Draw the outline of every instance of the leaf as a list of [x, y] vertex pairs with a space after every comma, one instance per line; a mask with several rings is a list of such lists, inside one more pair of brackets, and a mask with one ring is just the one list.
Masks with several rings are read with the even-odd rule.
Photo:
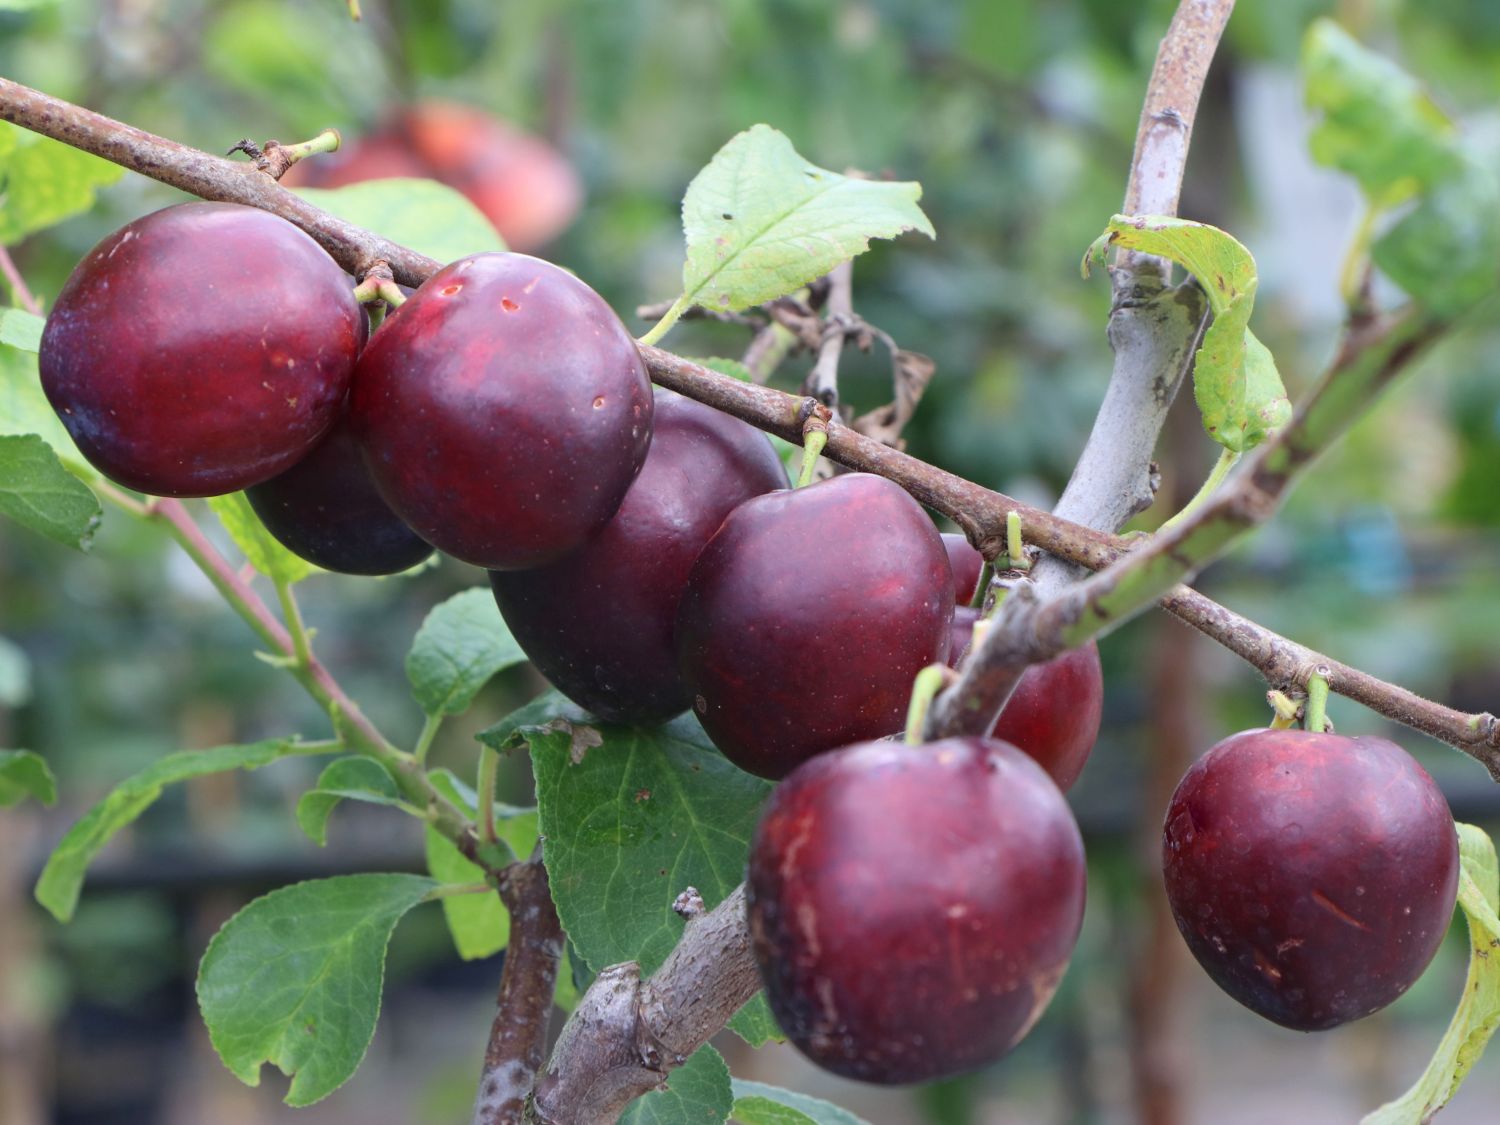
[[868, 1125], [862, 1118], [823, 1100], [758, 1082], [732, 1079], [732, 1089], [735, 1099], [732, 1111], [733, 1120], [742, 1125]]
[[49, 767], [41, 756], [30, 750], [0, 750], [0, 808], [11, 807], [29, 796], [49, 806], [56, 802], [56, 784]]
[[740, 1008], [726, 1025], [749, 1045], [757, 1048], [770, 1041], [785, 1042], [786, 1036], [776, 1022], [762, 990]]
[[730, 1074], [726, 1064], [714, 1047], [704, 1044], [682, 1065], [668, 1074], [666, 1088], [642, 1096], [629, 1104], [619, 1118], [619, 1125], [720, 1125], [727, 1120], [733, 1101]]
[[74, 912], [85, 872], [92, 859], [114, 834], [131, 823], [156, 801], [166, 785], [199, 776], [237, 769], [253, 770], [290, 755], [328, 752], [328, 744], [304, 744], [286, 738], [241, 745], [229, 745], [205, 750], [173, 753], [116, 786], [67, 832], [47, 860], [34, 892], [36, 899], [60, 921], [67, 922]]
[[931, 224], [918, 206], [921, 185], [849, 178], [814, 166], [798, 155], [785, 135], [765, 125], [757, 125], [731, 139], [689, 185], [681, 208], [687, 244], [683, 302], [723, 310], [738, 310], [785, 295], [868, 249], [870, 238], [892, 238], [910, 229], [935, 237]]
[[[487, 958], [505, 948], [509, 939], [509, 916], [497, 892], [483, 895], [458, 895], [444, 897], [441, 901], [446, 923], [460, 957], [466, 961]], [[463, 856], [453, 843], [429, 827], [426, 833], [426, 853], [429, 872], [435, 880], [447, 884], [470, 884], [484, 881], [484, 870]], [[497, 822], [497, 833], [519, 857], [529, 856], [535, 845], [537, 817], [534, 809]]]
[[1362, 46], [1333, 20], [1317, 19], [1309, 27], [1303, 43], [1302, 65], [1307, 106], [1322, 117], [1308, 138], [1314, 160], [1352, 175], [1373, 204], [1390, 207], [1449, 174], [1453, 166], [1453, 124], [1415, 79], [1390, 60]]
[[197, 983], [199, 1005], [213, 1045], [227, 1067], [246, 1085], [258, 1086], [262, 1064], [270, 1063], [292, 1078], [286, 1104], [303, 1107], [325, 1097], [351, 1076], [369, 1047], [379, 1011], [387, 946], [398, 920], [437, 886], [431, 879], [407, 874], [359, 874], [302, 882], [257, 898], [228, 921], [211, 940], [200, 965]]
[[657, 728], [641, 729], [601, 724], [553, 691], [478, 736], [489, 746], [502, 751], [525, 741], [530, 747], [537, 789], [544, 854], [559, 915], [573, 943], [591, 969], [634, 959], [647, 975], [660, 964], [682, 933], [683, 922], [670, 908], [675, 897], [688, 886], [696, 887], [712, 907], [743, 879], [749, 839], [770, 784], [735, 768], [715, 748], [690, 714]]
[[742, 382], [754, 382], [753, 377], [749, 368], [740, 360], [722, 357], [708, 357], [695, 360], [701, 365]]
[[208, 504], [251, 566], [274, 581], [290, 585], [301, 581], [317, 571], [317, 567], [289, 551], [265, 528], [242, 491], [209, 498]]
[[28, 702], [32, 693], [30, 660], [19, 646], [0, 635], [0, 708], [16, 709]]
[[505, 250], [503, 239], [482, 212], [461, 192], [431, 179], [394, 178], [368, 181], [334, 189], [299, 188], [297, 193], [313, 204], [359, 226], [380, 232], [385, 237], [445, 263], [474, 253]]
[[495, 673], [527, 660], [500, 615], [492, 594], [487, 588], [476, 588], [461, 592], [435, 607], [422, 623], [406, 660], [406, 671], [418, 703], [428, 715], [457, 715], [467, 709], [476, 694]]
[[43, 392], [38, 373], [37, 356], [31, 352], [0, 346], [0, 435], [36, 435], [44, 440], [72, 472], [86, 480], [92, 480], [98, 475], [82, 456]]
[[1456, 316], [1492, 293], [1500, 279], [1500, 186], [1491, 170], [1465, 157], [1460, 172], [1434, 186], [1417, 205], [1373, 245], [1373, 262], [1414, 300], [1442, 315]]
[[41, 338], [45, 322], [44, 318], [22, 309], [12, 308], [0, 308], [0, 343], [34, 354], [39, 351]]
[[87, 550], [102, 517], [102, 509], [94, 493], [66, 469], [50, 446], [37, 435], [0, 436], [0, 513], [28, 528], [55, 541], [80, 550]]
[[4, 122], [0, 122], [0, 244], [12, 245], [27, 235], [94, 207], [96, 188], [117, 181], [125, 169], [95, 156]]
[[1255, 262], [1249, 251], [1229, 234], [1208, 225], [1170, 217], [1116, 215], [1085, 258], [1085, 274], [1091, 261], [1098, 261], [1109, 244], [1170, 259], [1194, 275], [1207, 296], [1214, 316], [1194, 363], [1194, 393], [1208, 434], [1228, 449], [1242, 453], [1259, 444], [1291, 419], [1291, 407], [1271, 354], [1247, 329], [1258, 284]]
[[326, 845], [327, 822], [334, 808], [341, 800], [348, 799], [383, 805], [400, 807], [403, 803], [396, 782], [382, 764], [370, 758], [358, 756], [350, 756], [334, 760], [325, 767], [314, 788], [302, 794], [295, 811], [298, 824], [309, 838], [321, 847]]
[[1457, 826], [1461, 865], [1457, 902], [1467, 921], [1471, 947], [1469, 970], [1457, 1009], [1424, 1074], [1403, 1096], [1381, 1107], [1362, 1119], [1361, 1125], [1423, 1125], [1449, 1101], [1480, 1056], [1500, 1021], [1500, 936], [1500, 871], [1493, 842], [1481, 829], [1460, 822]]

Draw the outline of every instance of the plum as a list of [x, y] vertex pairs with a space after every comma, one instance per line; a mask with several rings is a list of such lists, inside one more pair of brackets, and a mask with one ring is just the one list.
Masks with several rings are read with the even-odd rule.
[[1430, 963], [1447, 929], [1455, 905], [1459, 864], [1456, 830], [1444, 797], [1432, 778], [1402, 749], [1384, 738], [1343, 736], [1290, 729], [1245, 731], [1219, 742], [1187, 772], [1170, 801], [1162, 839], [1166, 890], [1179, 930], [1204, 970], [1227, 994], [1266, 1019], [1302, 1031], [1323, 1030], [1369, 1015], [1402, 995]]
[[733, 510], [701, 553], [690, 574], [677, 619], [678, 663], [698, 716], [714, 744], [735, 764], [764, 778], [779, 779], [812, 755], [856, 741], [891, 734], [902, 727], [913, 678], [922, 667], [946, 658], [954, 600], [951, 570], [938, 533], [919, 505], [897, 485], [879, 476], [851, 472], [793, 491], [778, 491], [746, 501]]
[[922, 1082], [982, 1067], [1002, 1057], [1024, 1036], [1050, 1001], [1076, 944], [1084, 911], [1086, 872], [1081, 835], [1063, 797], [1039, 765], [1015, 748], [993, 739], [958, 738], [917, 746], [871, 741], [819, 755], [798, 768], [774, 790], [751, 841], [746, 913], [772, 1013], [797, 1048], [818, 1065], [846, 1077], [881, 1083]]
[[359, 358], [350, 399], [350, 420], [380, 494], [400, 518], [440, 551], [489, 570], [508, 570], [546, 565], [581, 546], [613, 517], [643, 463], [650, 443], [653, 399], [636, 343], [602, 297], [569, 273], [539, 259], [504, 252], [467, 256], [437, 272], [388, 317]]
[[513, 635], [540, 672], [567, 696], [600, 717], [617, 722], [644, 724], [661, 721], [687, 709], [692, 700], [677, 669], [673, 636], [678, 605], [694, 560], [729, 512], [750, 497], [787, 486], [787, 475], [767, 437], [737, 419], [668, 391], [657, 390], [652, 444], [644, 466], [612, 520], [585, 546], [553, 564], [526, 570], [490, 573], [495, 598]]
[[980, 577], [984, 561], [983, 557], [968, 541], [964, 535], [953, 533], [943, 533], [941, 537], [954, 574], [956, 603], [960, 606], [968, 606], [972, 600]]
[[366, 321], [344, 272], [313, 239], [281, 217], [237, 204], [196, 202], [170, 206], [134, 221], [103, 240], [78, 264], [60, 293], [43, 332], [39, 359], [42, 388], [84, 457], [106, 477], [128, 488], [163, 496], [194, 497], [227, 494], [269, 479], [301, 460], [334, 424], [347, 392]]

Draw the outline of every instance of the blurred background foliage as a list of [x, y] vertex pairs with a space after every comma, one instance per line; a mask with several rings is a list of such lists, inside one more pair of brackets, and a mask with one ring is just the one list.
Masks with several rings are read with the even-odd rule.
[[[0, 0], [0, 73], [185, 143], [220, 152], [242, 136], [301, 139], [332, 123], [352, 142], [421, 98], [463, 101], [553, 142], [577, 169], [588, 195], [573, 224], [540, 253], [579, 272], [624, 314], [677, 292], [682, 246], [677, 204], [689, 179], [730, 135], [760, 120], [781, 128], [814, 163], [920, 180], [939, 238], [880, 245], [855, 265], [855, 308], [906, 347], [932, 355], [939, 373], [907, 435], [914, 454], [1038, 504], [1055, 498], [1083, 441], [1109, 372], [1105, 280], [1080, 281], [1078, 259], [1119, 204], [1146, 76], [1174, 4], [1164, 0], [368, 0], [356, 25], [338, 0]], [[319, 714], [286, 678], [250, 656], [253, 638], [164, 536], [111, 512], [87, 557], [0, 527], [0, 743], [42, 751], [61, 781], [60, 807], [0, 816], [0, 1112], [4, 1124], [466, 1120], [499, 962], [458, 963], [435, 911], [415, 912], [397, 933], [381, 1030], [359, 1076], [326, 1104], [296, 1113], [278, 1105], [281, 1078], [244, 1090], [212, 1057], [191, 1001], [191, 971], [212, 928], [251, 896], [280, 883], [335, 871], [417, 868], [419, 828], [373, 810], [340, 810], [325, 852], [300, 837], [290, 812], [316, 766], [293, 761], [244, 777], [204, 779], [170, 794], [97, 864], [76, 922], [62, 929], [30, 904], [29, 888], [48, 846], [109, 785], [169, 750], [322, 728]], [[1060, 997], [1022, 1048], [992, 1072], [912, 1094], [857, 1088], [814, 1073], [788, 1050], [730, 1051], [735, 1072], [832, 1097], [877, 1123], [1347, 1121], [1406, 1086], [1437, 1041], [1463, 975], [1461, 943], [1453, 943], [1418, 987], [1385, 1014], [1313, 1039], [1265, 1025], [1208, 987], [1164, 918], [1154, 854], [1165, 797], [1190, 758], [1233, 730], [1264, 723], [1263, 685], [1245, 666], [1155, 614], [1104, 642], [1108, 710], [1098, 749], [1073, 798], [1090, 845], [1091, 887], [1085, 935]], [[1491, 315], [1453, 337], [1327, 456], [1277, 521], [1206, 576], [1205, 590], [1274, 629], [1460, 708], [1487, 710], [1500, 682], [1500, 538], [1500, 331]], [[1309, 20], [1328, 14], [1424, 79], [1494, 167], [1500, 166], [1500, 5], [1481, 0], [1242, 0], [1207, 85], [1181, 213], [1230, 229], [1256, 253], [1262, 281], [1254, 328], [1276, 354], [1295, 400], [1331, 352], [1341, 316], [1337, 275], [1360, 209], [1354, 184], [1310, 163], [1296, 61]], [[386, 582], [319, 576], [302, 593], [321, 654], [381, 726], [408, 743], [421, 723], [402, 686], [401, 657], [428, 607], [481, 576], [454, 562]], [[46, 304], [88, 247], [129, 219], [174, 200], [170, 190], [130, 175], [102, 190], [96, 207], [11, 247], [23, 275]], [[1460, 819], [1495, 821], [1495, 794], [1479, 766], [1408, 731], [1396, 735], [1440, 778]], [[519, 670], [489, 687], [472, 713], [445, 728], [434, 757], [467, 775], [475, 732], [538, 690], [535, 674]], [[1215, 456], [1184, 395], [1161, 449], [1166, 496], [1189, 496]], [[863, 410], [889, 398], [889, 367], [879, 351], [845, 360], [844, 394]], [[682, 353], [739, 355], [742, 329], [688, 323], [668, 343]], [[1491, 1120], [1500, 1064], [1491, 1059], [1447, 1113], [1454, 1122]], [[1332, 716], [1343, 732], [1382, 729], [1376, 717], [1335, 700]], [[811, 364], [803, 355], [778, 376], [790, 388]], [[528, 778], [514, 774], [505, 797], [528, 801]]]

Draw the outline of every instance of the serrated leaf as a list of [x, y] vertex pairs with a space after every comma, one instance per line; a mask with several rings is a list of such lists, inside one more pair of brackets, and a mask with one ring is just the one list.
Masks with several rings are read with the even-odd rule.
[[553, 691], [478, 736], [493, 748], [503, 750], [523, 741], [529, 745], [536, 780], [544, 854], [559, 915], [573, 943], [591, 969], [633, 959], [647, 975], [659, 965], [681, 934], [683, 923], [670, 907], [677, 894], [692, 885], [713, 907], [743, 879], [751, 832], [771, 784], [737, 769], [715, 749], [691, 714], [657, 728], [641, 729], [601, 724]]
[[32, 692], [30, 660], [19, 646], [0, 635], [0, 708], [16, 709], [30, 700]]
[[[445, 896], [441, 901], [446, 923], [460, 957], [466, 960], [487, 958], [505, 948], [509, 939], [509, 917], [499, 894]], [[453, 843], [429, 827], [426, 833], [426, 854], [429, 874], [444, 884], [470, 884], [484, 881], [484, 871], [465, 857]], [[505, 818], [497, 818], [497, 833], [519, 858], [529, 856], [535, 846], [537, 818], [535, 810], [524, 810]]]
[[1372, 252], [1373, 262], [1416, 301], [1442, 315], [1456, 316], [1492, 293], [1500, 279], [1500, 183], [1489, 169], [1468, 158], [1462, 159], [1457, 173], [1433, 186], [1407, 215], [1375, 243]]
[[5, 122], [0, 122], [0, 244], [11, 245], [31, 233], [93, 208], [97, 188], [117, 181], [125, 169], [95, 156]]
[[351, 756], [334, 760], [323, 770], [314, 788], [302, 794], [297, 804], [296, 817], [299, 825], [309, 838], [321, 847], [326, 845], [327, 822], [335, 806], [342, 800], [348, 799], [389, 806], [399, 806], [403, 803], [395, 780], [382, 764], [368, 757]]
[[619, 1125], [720, 1125], [727, 1120], [733, 1101], [730, 1074], [726, 1063], [714, 1048], [704, 1044], [681, 1066], [669, 1073], [665, 1089], [647, 1094], [629, 1104], [619, 1119]]
[[1403, 1096], [1383, 1106], [1362, 1119], [1361, 1125], [1425, 1125], [1453, 1096], [1479, 1058], [1500, 1022], [1500, 920], [1500, 871], [1493, 842], [1483, 831], [1471, 825], [1457, 824], [1461, 865], [1457, 903], [1467, 921], [1471, 948], [1469, 970], [1457, 1009], [1425, 1072]]
[[1167, 258], [1192, 273], [1205, 292], [1214, 316], [1194, 361], [1194, 393], [1207, 433], [1230, 451], [1242, 453], [1259, 444], [1291, 419], [1292, 410], [1272, 355], [1247, 329], [1258, 284], [1255, 262], [1249, 251], [1229, 234], [1208, 225], [1170, 217], [1116, 215], [1085, 260], [1085, 268], [1109, 244]]
[[237, 769], [253, 770], [290, 755], [329, 752], [327, 744], [302, 744], [286, 738], [222, 747], [171, 754], [116, 786], [67, 831], [47, 860], [34, 892], [37, 901], [60, 921], [67, 922], [74, 912], [85, 872], [92, 859], [114, 834], [134, 821], [157, 800], [165, 786], [194, 777]]
[[49, 767], [41, 756], [30, 750], [0, 750], [0, 808], [11, 807], [29, 796], [49, 806], [56, 802], [56, 784]]
[[935, 237], [932, 226], [917, 204], [921, 196], [920, 184], [853, 179], [814, 166], [800, 156], [783, 134], [765, 125], [757, 125], [731, 139], [689, 185], [681, 208], [688, 252], [683, 276], [684, 302], [722, 310], [738, 310], [786, 295], [867, 249], [871, 238], [893, 238], [910, 229]]
[[786, 1037], [776, 1022], [762, 990], [741, 1007], [727, 1023], [727, 1027], [749, 1045], [758, 1048], [768, 1042], [784, 1042]]
[[732, 1110], [732, 1119], [740, 1125], [869, 1125], [863, 1119], [827, 1101], [758, 1082], [732, 1079], [732, 1089], [735, 1099]]
[[1310, 25], [1303, 42], [1302, 64], [1307, 106], [1322, 117], [1308, 138], [1314, 160], [1354, 176], [1371, 202], [1382, 207], [1392, 206], [1447, 175], [1453, 166], [1453, 124], [1414, 78], [1390, 60], [1362, 46], [1333, 20], [1319, 18]]
[[22, 309], [12, 308], [0, 308], [0, 343], [34, 354], [38, 352], [45, 323], [44, 318]]
[[209, 498], [208, 504], [251, 566], [274, 581], [289, 584], [300, 582], [319, 570], [313, 564], [292, 553], [270, 534], [254, 511], [243, 491]]
[[307, 1106], [332, 1092], [353, 1074], [372, 1039], [379, 1011], [387, 946], [398, 920], [437, 886], [430, 878], [404, 874], [360, 874], [299, 883], [257, 898], [227, 922], [210, 942], [201, 962], [197, 982], [199, 1005], [212, 1042], [228, 1069], [249, 1086], [258, 1086], [262, 1064], [270, 1063], [293, 1078], [285, 1101], [292, 1106]]
[[102, 517], [102, 509], [94, 493], [65, 468], [55, 453], [40, 436], [33, 435], [0, 435], [0, 514], [52, 540], [80, 550], [87, 550]]
[[297, 193], [315, 205], [361, 227], [381, 232], [382, 236], [445, 263], [474, 253], [506, 250], [503, 239], [482, 212], [462, 193], [437, 181], [425, 179], [397, 178], [368, 181], [334, 189], [298, 188]]
[[417, 701], [427, 715], [456, 715], [466, 710], [479, 690], [497, 672], [527, 660], [505, 624], [488, 588], [474, 588], [455, 595], [431, 610], [418, 631], [406, 660], [406, 671]]

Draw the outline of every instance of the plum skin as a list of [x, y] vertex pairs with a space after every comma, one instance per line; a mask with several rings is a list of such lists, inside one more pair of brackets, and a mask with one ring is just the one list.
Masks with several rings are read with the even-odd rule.
[[[1091, 641], [1026, 670], [989, 734], [1015, 745], [1039, 762], [1063, 792], [1070, 790], [1083, 771], [1098, 736], [1102, 718], [1103, 678], [1097, 644]], [[968, 645], [981, 611], [961, 606], [954, 611], [950, 664], [956, 666]]]
[[968, 606], [973, 599], [982, 571], [984, 560], [980, 552], [971, 545], [964, 535], [953, 533], [943, 533], [941, 537], [954, 574], [956, 605]]
[[1384, 739], [1290, 730], [1248, 730], [1219, 742], [1187, 772], [1170, 802], [1163, 834], [1163, 870], [1173, 914], [1187, 944], [1212, 979], [1233, 998], [1268, 1020], [1302, 1031], [1324, 1030], [1368, 1015], [1397, 999], [1421, 975], [1441, 944], [1455, 905], [1459, 867], [1457, 835], [1446, 801], [1432, 778], [1403, 749]]
[[715, 745], [738, 767], [766, 778], [780, 779], [811, 755], [902, 729], [913, 677], [923, 667], [946, 658], [954, 599], [951, 570], [938, 533], [917, 502], [888, 479], [852, 472], [796, 490], [771, 493], [744, 502], [732, 512], [698, 557], [680, 603], [676, 628], [679, 666], [700, 720]]
[[920, 746], [871, 741], [819, 755], [798, 768], [774, 790], [752, 839], [747, 882], [747, 914], [756, 957], [774, 1016], [797, 1048], [816, 1064], [847, 1078], [892, 1084], [926, 1081], [985, 1066], [1007, 1053], [1029, 1030], [1055, 992], [1076, 943], [1084, 911], [1086, 873], [1082, 839], [1064, 798], [1038, 765], [1017, 749], [995, 739], [957, 738]]
[[647, 455], [654, 400], [636, 343], [607, 304], [590, 287], [554, 265], [524, 255], [486, 252], [461, 259], [434, 274], [376, 331], [357, 364], [350, 400], [350, 421], [378, 490], [391, 509], [421, 537], [454, 558], [494, 571], [546, 565], [579, 547], [613, 517]]
[[341, 419], [309, 454], [282, 474], [246, 489], [246, 497], [262, 524], [282, 545], [300, 557], [324, 569], [352, 575], [390, 575], [406, 570], [430, 557], [434, 549], [401, 521], [380, 497], [345, 419]]
[[496, 601], [516, 640], [544, 677], [572, 700], [605, 720], [638, 724], [660, 722], [689, 708], [692, 699], [677, 669], [673, 632], [680, 598], [695, 559], [731, 510], [753, 496], [788, 486], [785, 469], [765, 435], [734, 418], [672, 392], [657, 391], [652, 442], [644, 465], [613, 519], [581, 549], [546, 567], [489, 574]]
[[175, 205], [137, 219], [103, 240], [78, 264], [61, 291], [43, 332], [39, 361], [43, 390], [82, 453], [106, 477], [128, 488], [161, 496], [195, 497], [228, 494], [273, 477], [301, 459], [333, 425], [347, 392], [365, 321], [345, 274], [310, 236], [276, 215], [238, 204], [195, 202]]

